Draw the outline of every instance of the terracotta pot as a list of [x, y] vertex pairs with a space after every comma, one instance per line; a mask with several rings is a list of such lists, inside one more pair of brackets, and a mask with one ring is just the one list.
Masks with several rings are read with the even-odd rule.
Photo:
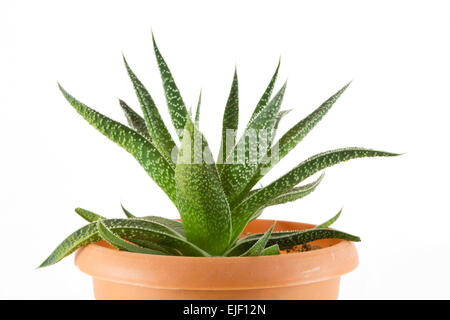
[[[139, 254], [115, 250], [102, 243], [92, 244], [78, 250], [75, 259], [75, 263], [81, 271], [92, 276], [96, 299], [205, 299], [246, 299], [250, 300], [261, 299], [336, 299], [338, 296], [340, 277], [356, 268], [358, 261], [357, 251], [353, 243], [335, 239], [316, 241], [312, 244], [320, 245], [324, 249], [274, 256], [252, 257], [182, 257]], [[273, 224], [273, 220], [256, 220], [249, 224], [244, 232], [256, 233], [265, 231]], [[313, 225], [278, 220], [275, 230], [295, 230], [312, 228]]]

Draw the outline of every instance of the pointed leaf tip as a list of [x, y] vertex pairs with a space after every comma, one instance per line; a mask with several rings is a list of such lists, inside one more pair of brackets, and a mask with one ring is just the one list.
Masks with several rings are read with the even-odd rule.
[[92, 222], [104, 219], [106, 219], [106, 218], [91, 211], [81, 208], [76, 208], [75, 211], [77, 214], [88, 222]]
[[61, 85], [59, 87], [65, 98], [71, 105], [87, 122], [104, 135], [130, 153], [141, 165], [162, 190], [164, 190], [171, 200], [175, 203], [175, 194], [174, 167], [170, 160], [165, 157], [155, 146], [153, 143], [135, 131], [120, 123], [105, 116], [72, 97]]
[[[212, 255], [221, 255], [229, 245], [231, 234], [231, 219], [229, 206], [221, 185], [220, 178], [207, 143], [200, 131], [194, 125], [189, 116], [186, 121], [185, 130], [179, 152], [175, 173], [178, 209], [181, 216], [187, 239]], [[203, 152], [197, 150], [199, 146]]]
[[170, 134], [149, 92], [124, 59], [127, 71], [136, 93], [139, 102], [143, 111], [145, 123], [152, 141], [159, 151], [171, 162], [173, 152], [177, 152], [177, 147]]
[[240, 256], [259, 256], [264, 250], [269, 239], [276, 224], [276, 220], [274, 223], [262, 237], [261, 237], [244, 253]]
[[161, 54], [153, 36], [153, 41], [154, 51], [156, 58], [163, 86], [167, 104], [172, 121], [175, 128], [180, 139], [181, 140], [183, 136], [183, 130], [185, 126], [188, 111], [181, 96], [180, 92], [175, 82], [172, 74], [165, 60]]
[[100, 237], [114, 247], [120, 250], [137, 253], [146, 254], [165, 255], [165, 253], [160, 251], [154, 250], [147, 248], [141, 247], [124, 240], [118, 236], [104, 224], [102, 220], [98, 220], [96, 226]]
[[332, 218], [321, 224], [316, 226], [314, 229], [325, 229], [332, 225], [335, 221], [337, 221], [340, 216], [342, 212], [343, 208], [341, 208], [339, 212], [334, 216]]

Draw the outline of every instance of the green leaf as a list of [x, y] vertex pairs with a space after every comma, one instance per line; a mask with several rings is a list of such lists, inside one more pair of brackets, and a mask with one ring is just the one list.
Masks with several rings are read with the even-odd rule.
[[123, 211], [125, 215], [129, 218], [138, 218], [129, 211], [121, 204], [122, 211]]
[[245, 190], [249, 190], [282, 159], [303, 140], [303, 139], [317, 124], [327, 113], [338, 99], [348, 87], [350, 82], [327, 100], [319, 107], [304, 119], [299, 122], [281, 137], [279, 141], [270, 149], [255, 171], [253, 176], [247, 186]]
[[[238, 81], [237, 70], [235, 69], [232, 85], [230, 91], [226, 105], [223, 117], [222, 130], [222, 138], [221, 142], [220, 149], [217, 161], [217, 166], [220, 173], [221, 167], [226, 161], [230, 152], [232, 152], [235, 145], [236, 132], [238, 128], [239, 116], [239, 98]], [[228, 140], [232, 139], [232, 141], [227, 141], [227, 137], [228, 135]]]
[[[243, 135], [237, 144], [234, 151], [230, 155], [233, 160], [228, 159], [227, 162], [233, 162], [224, 166], [221, 175], [223, 186], [229, 202], [232, 208], [246, 196], [249, 190], [243, 193], [258, 166], [258, 154], [265, 154], [267, 150], [261, 151], [262, 144], [258, 136], [265, 132], [272, 132], [277, 121], [277, 117], [285, 91], [286, 82], [269, 104], [260, 111], [250, 123]], [[253, 141], [257, 141], [256, 145]], [[271, 143], [266, 146], [269, 147]]]
[[157, 148], [148, 140], [133, 130], [109, 118], [90, 108], [77, 100], [67, 92], [59, 85], [60, 89], [67, 100], [86, 121], [111, 140], [133, 155], [150, 176], [169, 197], [176, 204], [175, 175], [175, 171], [170, 161], [163, 156]]
[[196, 126], [200, 125], [199, 124], [200, 116], [200, 111], [202, 95], [202, 91], [201, 90], [199, 96], [198, 100], [196, 112], [195, 121]]
[[96, 227], [96, 222], [93, 222], [79, 229], [73, 233], [57, 246], [57, 247], [50, 255], [39, 267], [39, 268], [48, 266], [56, 263], [76, 250], [84, 246], [101, 240]]
[[119, 99], [119, 102], [122, 109], [127, 119], [128, 125], [141, 135], [147, 138], [147, 139], [151, 140], [151, 138], [148, 132], [146, 124], [144, 119], [130, 107], [122, 100]]
[[[140, 246], [145, 247], [150, 249], [164, 252], [170, 255], [181, 255], [177, 250], [159, 245], [150, 241], [138, 239], [134, 239], [133, 242]], [[172, 229], [172, 231], [181, 235], [184, 237], [184, 231], [180, 222], [174, 221], [178, 223], [176, 226], [172, 225], [166, 221], [164, 221], [164, 218], [156, 219], [150, 219], [153, 217], [149, 216], [150, 217], [142, 217], [141, 219], [152, 221], [162, 224]], [[128, 218], [133, 219], [135, 218], [140, 219], [135, 216], [122, 205], [121, 206], [122, 210]]]
[[245, 226], [256, 213], [279, 196], [286, 192], [317, 172], [333, 165], [353, 159], [367, 157], [394, 156], [399, 155], [392, 153], [359, 148], [348, 148], [344, 149], [339, 149], [325, 152], [314, 156], [301, 163], [296, 167], [275, 181], [250, 196], [232, 210], [233, 233], [232, 242], [238, 238]]
[[299, 122], [294, 126], [287, 132], [282, 137], [278, 143], [279, 151], [279, 161], [292, 150], [322, 119], [328, 112], [341, 95], [343, 94], [350, 84], [349, 82], [342, 88], [332, 96], [323, 103], [320, 106], [304, 119]]
[[303, 244], [317, 240], [326, 239], [341, 239], [356, 242], [360, 242], [360, 237], [356, 236], [343, 232], [337, 230], [323, 229], [312, 229], [300, 231], [290, 235], [286, 235], [281, 237], [275, 238], [273, 240], [269, 239], [268, 243], [269, 245], [278, 244], [281, 250], [287, 249], [292, 247], [296, 245]]
[[[317, 180], [309, 184], [303, 185], [304, 186], [295, 187], [279, 196], [269, 203], [267, 203], [265, 207], [257, 211], [253, 216], [251, 220], [258, 218], [266, 207], [273, 206], [295, 201], [300, 199], [308, 195], [314, 191], [322, 179], [324, 175], [323, 173]], [[259, 191], [261, 189], [255, 189], [250, 192], [248, 197]]]
[[[172, 247], [179, 250], [183, 255], [192, 256], [209, 256], [209, 254], [175, 234], [172, 230], [160, 224], [140, 219], [110, 219], [102, 221], [109, 229], [117, 235], [127, 240], [132, 241], [136, 239], [150, 241], [162, 246]], [[95, 221], [79, 229], [66, 238], [50, 255], [39, 267], [45, 267], [56, 263], [79, 248], [101, 240]]]
[[106, 219], [106, 218], [91, 211], [80, 208], [76, 208], [75, 211], [76, 213], [84, 219], [89, 222], [94, 222], [94, 221]]
[[189, 118], [186, 123], [186, 127], [180, 150], [176, 168], [176, 183], [178, 208], [186, 234], [187, 239], [212, 255], [220, 255], [228, 246], [231, 234], [231, 222], [230, 211], [213, 158], [206, 141], [203, 136], [194, 125]]
[[97, 220], [97, 227], [100, 237], [106, 241], [111, 245], [117, 249], [136, 253], [149, 254], [161, 255], [165, 255], [165, 253], [160, 251], [153, 250], [135, 245], [122, 239], [113, 233], [101, 220]]
[[333, 224], [340, 216], [342, 211], [342, 209], [340, 209], [340, 211], [334, 216], [332, 218], [321, 224], [317, 225], [314, 229], [323, 229], [327, 228]]
[[155, 243], [151, 241], [138, 239], [133, 239], [133, 243], [142, 247], [157, 251], [163, 252], [167, 255], [177, 256], [181, 256], [182, 254], [177, 250], [166, 246], [162, 246]]
[[268, 103], [270, 98], [277, 78], [281, 60], [281, 58], [278, 63], [277, 67], [265, 91], [259, 101], [250, 119], [249, 123], [256, 117], [267, 104]]
[[126, 68], [133, 85], [140, 104], [143, 111], [146, 125], [151, 138], [154, 144], [158, 149], [168, 160], [172, 161], [172, 154], [177, 154], [177, 147], [164, 123], [156, 106], [150, 94], [132, 70], [123, 56], [123, 58]]
[[[174, 232], [178, 234], [183, 237], [185, 237], [185, 232], [182, 223], [178, 221], [158, 216], [145, 216], [143, 217], [139, 217], [140, 220], [141, 219], [158, 223], [163, 225], [169, 228]], [[122, 205], [121, 204], [122, 209], [127, 217], [129, 218], [139, 218], [137, 217], [135, 216]]]
[[260, 255], [263, 256], [276, 255], [280, 255], [280, 250], [278, 244], [275, 244], [271, 246], [266, 248], [262, 251]]
[[274, 128], [272, 135], [272, 137], [270, 137], [270, 139], [271, 143], [274, 139], [279, 126], [279, 124], [284, 117], [290, 112], [293, 110], [291, 109], [286, 109], [288, 110], [283, 110], [281, 111], [277, 114], [275, 123]]
[[282, 204], [289, 202], [295, 201], [304, 197], [308, 195], [314, 191], [320, 183], [322, 180], [325, 174], [321, 174], [319, 178], [316, 180], [308, 184], [290, 189], [290, 190], [282, 194], [269, 203], [268, 206], [272, 206]]
[[163, 225], [169, 228], [174, 232], [181, 236], [181, 237], [185, 237], [185, 231], [183, 226], [181, 222], [174, 220], [158, 216], [145, 216], [140, 219], [142, 219], [158, 223]]
[[[303, 186], [295, 187], [288, 191], [282, 194], [269, 203], [267, 203], [265, 207], [259, 210], [252, 216], [251, 220], [258, 218], [262, 213], [264, 208], [271, 206], [283, 204], [288, 202], [292, 202], [302, 198], [308, 195], [314, 191], [323, 178], [324, 174], [322, 174], [317, 180]], [[259, 191], [259, 188], [251, 192], [249, 196]]]
[[275, 222], [269, 230], [252, 245], [247, 251], [240, 255], [243, 256], [259, 256], [265, 248], [271, 234], [275, 226], [276, 222]]
[[[278, 245], [280, 250], [291, 248], [297, 245], [304, 244], [317, 240], [324, 239], [340, 239], [352, 241], [360, 241], [359, 237], [336, 230], [324, 229], [307, 229], [309, 230], [294, 231], [279, 233], [277, 232], [272, 234], [267, 242], [268, 246]], [[235, 247], [227, 252], [227, 256], [239, 256], [253, 246], [264, 234], [254, 234], [238, 241]]]
[[276, 125], [279, 115], [279, 111], [285, 92], [287, 83], [286, 81], [274, 97], [248, 124], [247, 128], [258, 130], [269, 129], [273, 129]]
[[174, 126], [181, 141], [183, 134], [183, 130], [185, 126], [188, 116], [188, 112], [182, 98], [178, 88], [169, 69], [156, 44], [154, 36], [152, 35], [154, 50], [160, 72], [170, 115]]

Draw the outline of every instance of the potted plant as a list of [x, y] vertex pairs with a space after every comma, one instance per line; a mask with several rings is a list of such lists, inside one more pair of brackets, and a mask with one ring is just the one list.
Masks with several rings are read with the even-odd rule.
[[359, 241], [359, 237], [329, 228], [339, 215], [317, 226], [294, 222], [257, 219], [266, 207], [297, 200], [313, 192], [322, 180], [323, 174], [313, 182], [301, 185], [306, 179], [327, 168], [350, 159], [397, 155], [392, 153], [361, 148], [349, 148], [333, 150], [318, 154], [302, 162], [284, 175], [266, 186], [257, 187], [260, 179], [298, 144], [323, 117], [347, 88], [347, 84], [304, 119], [300, 121], [275, 142], [275, 135], [280, 121], [287, 111], [280, 111], [286, 84], [272, 97], [272, 93], [278, 73], [279, 64], [247, 124], [243, 135], [237, 140], [236, 131], [238, 124], [238, 77], [235, 71], [223, 118], [222, 139], [219, 155], [215, 160], [199, 128], [201, 94], [199, 99], [194, 120], [184, 103], [172, 75], [153, 38], [154, 49], [161, 76], [169, 112], [180, 141], [179, 145], [173, 140], [151, 96], [124, 59], [125, 65], [134, 87], [143, 112], [143, 118], [124, 102], [119, 101], [130, 126], [126, 126], [99, 113], [80, 102], [59, 86], [66, 99], [81, 116], [99, 131], [134, 156], [139, 163], [170, 199], [180, 214], [181, 220], [172, 220], [156, 216], [137, 217], [124, 208], [126, 219], [109, 219], [79, 207], [75, 211], [89, 223], [66, 238], [39, 267], [50, 266], [77, 250], [75, 264], [84, 272], [93, 277], [95, 296], [100, 299], [335, 299], [338, 295], [340, 276], [354, 269], [358, 263], [357, 252], [352, 242]]

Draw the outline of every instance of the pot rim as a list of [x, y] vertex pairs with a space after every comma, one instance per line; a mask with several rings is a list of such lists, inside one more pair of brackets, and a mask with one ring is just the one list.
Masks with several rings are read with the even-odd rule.
[[[358, 257], [355, 245], [351, 241], [341, 240], [336, 240], [335, 244], [321, 249], [304, 252], [267, 256], [245, 257], [197, 257], [152, 255], [121, 251], [103, 246], [97, 243], [78, 249], [75, 256], [75, 264], [81, 271], [90, 275], [94, 278], [139, 286], [166, 289], [213, 290], [236, 290], [291, 286], [326, 280], [340, 276], [353, 270], [358, 264]], [[295, 225], [304, 229], [314, 227], [315, 225], [290, 221], [280, 220], [257, 219], [251, 223], [270, 225], [275, 221], [287, 225]], [[98, 259], [104, 262], [98, 264], [93, 261]], [[197, 276], [197, 280], [188, 281]], [[274, 270], [279, 277], [274, 277]], [[127, 272], [123, 272], [122, 268], [126, 268]], [[171, 273], [175, 278], [169, 277]]]

